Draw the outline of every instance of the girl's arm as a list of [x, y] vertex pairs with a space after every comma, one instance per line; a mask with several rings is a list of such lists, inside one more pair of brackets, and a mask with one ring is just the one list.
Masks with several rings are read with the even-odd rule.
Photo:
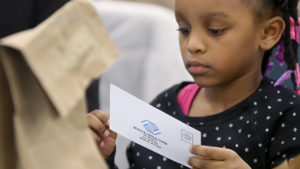
[[289, 169], [300, 169], [300, 155], [298, 155], [298, 156], [289, 161]]
[[275, 169], [300, 169], [300, 155], [296, 157], [289, 161], [290, 162], [285, 161], [280, 165], [274, 168]]
[[289, 169], [289, 165], [287, 161], [284, 161], [282, 164], [272, 169]]
[[[196, 146], [192, 146], [191, 151], [192, 154], [197, 155], [195, 156], [190, 158], [188, 162], [189, 164], [195, 168], [222, 168], [226, 165], [228, 169], [230, 168], [249, 169], [251, 168], [249, 167], [245, 161], [237, 155], [234, 151], [227, 149], [216, 147], [204, 146], [194, 145]], [[285, 161], [278, 166], [272, 169], [300, 169], [300, 155], [298, 155], [298, 156], [289, 161]]]

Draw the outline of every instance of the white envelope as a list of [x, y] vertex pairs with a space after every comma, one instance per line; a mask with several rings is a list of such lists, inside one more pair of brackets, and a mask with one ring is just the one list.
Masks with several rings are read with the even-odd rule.
[[201, 143], [201, 132], [187, 125], [156, 108], [146, 103], [115, 86], [111, 84], [110, 89], [110, 129], [132, 141], [157, 153], [183, 165], [192, 168], [187, 163], [188, 158], [193, 155], [189, 151], [190, 146], [195, 144], [200, 145]]

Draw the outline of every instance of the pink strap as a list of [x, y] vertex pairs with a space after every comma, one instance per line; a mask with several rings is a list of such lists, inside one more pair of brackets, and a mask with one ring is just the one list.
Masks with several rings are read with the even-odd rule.
[[186, 86], [182, 89], [177, 98], [177, 100], [182, 111], [183, 111], [184, 115], [188, 115], [191, 107], [192, 102], [195, 96], [199, 90], [201, 88], [198, 85], [193, 83]]
[[296, 63], [296, 70], [294, 72], [296, 80], [297, 87], [299, 88], [300, 86], [300, 67], [298, 63]]
[[294, 21], [293, 17], [291, 17], [289, 18], [290, 22], [290, 35], [291, 39], [295, 40], [295, 42], [296, 40], [298, 44], [299, 42], [299, 26], [297, 26], [295, 20]]

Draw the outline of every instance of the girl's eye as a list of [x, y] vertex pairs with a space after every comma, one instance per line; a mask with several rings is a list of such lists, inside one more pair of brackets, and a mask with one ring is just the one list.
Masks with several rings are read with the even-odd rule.
[[222, 34], [225, 30], [226, 29], [208, 29], [209, 32], [213, 35], [217, 36]]
[[178, 31], [183, 35], [189, 35], [190, 31], [191, 33], [191, 28], [180, 28], [176, 30]]

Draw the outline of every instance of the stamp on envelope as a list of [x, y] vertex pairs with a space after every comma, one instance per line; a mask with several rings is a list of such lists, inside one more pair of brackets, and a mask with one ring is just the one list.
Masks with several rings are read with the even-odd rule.
[[183, 129], [181, 129], [181, 140], [192, 145], [193, 143], [193, 134]]

